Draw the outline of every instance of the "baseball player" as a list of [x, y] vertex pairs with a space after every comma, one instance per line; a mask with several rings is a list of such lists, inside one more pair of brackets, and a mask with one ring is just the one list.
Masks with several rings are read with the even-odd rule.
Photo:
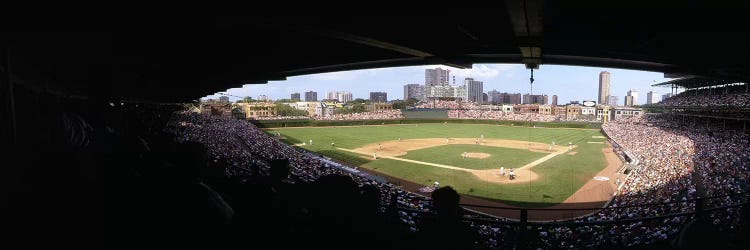
[[312, 147], [313, 143], [312, 139], [311, 138], [309, 141], [309, 145], [311, 145]]
[[373, 154], [373, 159], [376, 160], [377, 159], [377, 155], [375, 151]]
[[378, 143], [378, 149], [381, 150], [382, 150], [382, 147], [380, 143]]
[[505, 175], [505, 172], [504, 167], [501, 166], [500, 171], [500, 175], [503, 176]]
[[434, 189], [438, 189], [439, 187], [439, 182], [436, 180], [434, 183]]

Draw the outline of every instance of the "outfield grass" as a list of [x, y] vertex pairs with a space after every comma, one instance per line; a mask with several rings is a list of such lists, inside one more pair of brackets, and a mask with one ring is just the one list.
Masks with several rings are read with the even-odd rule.
[[305, 145], [306, 149], [314, 151], [329, 149], [331, 142], [335, 142], [335, 146], [350, 149], [357, 148], [372, 143], [396, 140], [400, 138], [404, 139], [427, 138], [479, 138], [482, 134], [486, 138], [506, 139], [547, 143], [554, 141], [559, 145], [564, 145], [570, 142], [577, 144], [591, 138], [591, 135], [600, 135], [599, 130], [539, 128], [506, 126], [478, 124], [421, 124], [347, 127], [311, 127], [289, 128], [276, 128], [268, 131], [279, 131], [287, 143], [294, 144], [308, 143], [311, 138], [314, 145]]
[[[548, 154], [546, 153], [532, 152], [527, 150], [479, 145], [453, 144], [455, 145], [444, 145], [428, 148], [410, 151], [405, 155], [397, 157], [407, 159], [447, 165], [457, 167], [480, 170], [489, 169], [498, 169], [501, 165], [507, 168], [517, 168], [527, 164]], [[483, 153], [490, 154], [490, 157], [482, 159], [476, 158], [464, 158], [460, 156], [464, 152]]]
[[[339, 127], [278, 128], [272, 131], [279, 131], [287, 143], [294, 144], [308, 143], [312, 139], [314, 145], [305, 145], [300, 147], [388, 175], [429, 186], [437, 179], [442, 186], [451, 185], [460, 193], [490, 199], [502, 201], [512, 205], [527, 207], [547, 207], [561, 202], [566, 199], [607, 165], [601, 150], [606, 144], [590, 144], [586, 142], [605, 142], [603, 138], [591, 138], [602, 134], [597, 130], [538, 128], [489, 125], [460, 124], [420, 124], [416, 125], [402, 125]], [[380, 159], [373, 161], [357, 159], [357, 154], [333, 149], [330, 144], [335, 141], [336, 147], [352, 149], [373, 143], [401, 139], [434, 138], [479, 138], [482, 134], [485, 138], [506, 139], [547, 143], [554, 141], [560, 146], [571, 142], [577, 146], [577, 155], [559, 155], [533, 168], [539, 178], [533, 182], [514, 184], [493, 184], [476, 179], [472, 174], [467, 172], [387, 159]], [[511, 153], [513, 149], [502, 149], [485, 146], [471, 150], [460, 147], [473, 145], [450, 145], [431, 148], [434, 153], [431, 155], [426, 151], [417, 150], [409, 152], [404, 158], [434, 163], [478, 169], [499, 167], [493, 163], [460, 164], [463, 159], [459, 156], [463, 152], [483, 152], [493, 155], [498, 154], [500, 161], [516, 161], [520, 164], [528, 159], [534, 160], [541, 157], [545, 154], [522, 150], [528, 156], [523, 156], [518, 152]], [[485, 148], [504, 151], [500, 153], [484, 152]], [[482, 161], [482, 159], [468, 159], [465, 161]], [[509, 160], [517, 155], [517, 160]]]

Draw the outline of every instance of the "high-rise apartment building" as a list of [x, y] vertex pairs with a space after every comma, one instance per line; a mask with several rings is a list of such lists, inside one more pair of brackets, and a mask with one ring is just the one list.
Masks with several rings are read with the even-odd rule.
[[387, 93], [385, 92], [370, 92], [370, 101], [373, 103], [386, 103], [387, 101]]
[[441, 68], [437, 68], [433, 69], [425, 69], [425, 86], [440, 85], [449, 85], [450, 70], [444, 70]]
[[599, 77], [599, 84], [598, 99], [598, 103], [603, 104], [609, 103], [608, 98], [610, 95], [610, 73], [607, 71], [601, 71]]
[[658, 93], [653, 91], [649, 91], [648, 93], [647, 91], [647, 97], [646, 104], [654, 104], [659, 102], [659, 95]]
[[412, 98], [419, 100], [424, 100], [425, 95], [424, 90], [424, 86], [419, 84], [408, 84], [404, 85], [404, 94], [403, 99], [406, 100]]
[[305, 101], [317, 101], [317, 92], [313, 91], [307, 91], [309, 92], [305, 92]]
[[467, 87], [467, 95], [468, 101], [469, 101], [480, 104], [484, 101], [482, 101], [483, 87], [483, 82], [479, 81], [476, 81], [472, 78], [465, 78], [465, 84]]

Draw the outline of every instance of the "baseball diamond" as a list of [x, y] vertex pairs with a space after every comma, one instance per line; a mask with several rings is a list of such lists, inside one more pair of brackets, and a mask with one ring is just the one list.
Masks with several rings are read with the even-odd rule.
[[[598, 130], [584, 129], [538, 128], [496, 125], [468, 124], [419, 124], [419, 126], [409, 125], [389, 125], [329, 127], [277, 128], [268, 131], [279, 132], [287, 143], [343, 161], [376, 175], [384, 176], [414, 192], [425, 186], [432, 186], [435, 181], [454, 187], [462, 196], [462, 202], [498, 206], [533, 207], [565, 207], [567, 203], [585, 203], [590, 207], [594, 204], [601, 206], [610, 199], [615, 189], [614, 183], [593, 180], [594, 176], [606, 176], [614, 181], [621, 163]], [[569, 153], [567, 145], [552, 145], [553, 141], [572, 142], [574, 154]], [[504, 167], [505, 171], [514, 170], [515, 179], [500, 173], [500, 167]], [[503, 211], [488, 209], [477, 209], [491, 214], [502, 215]], [[320, 141], [324, 144], [306, 145], [299, 143], [308, 140]], [[323, 145], [335, 143], [335, 150]], [[555, 213], [549, 213], [550, 219], [557, 219]], [[372, 156], [375, 152], [378, 156], [375, 161]], [[590, 141], [602, 142], [597, 144]]]

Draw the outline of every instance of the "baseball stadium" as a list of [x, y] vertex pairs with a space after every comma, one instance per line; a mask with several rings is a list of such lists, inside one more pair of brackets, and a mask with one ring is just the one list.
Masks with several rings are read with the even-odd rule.
[[[142, 248], [265, 249], [746, 249], [750, 248], [750, 82], [750, 34], [743, 19], [750, 9], [732, 4], [674, 3], [581, 4], [566, 1], [504, 0], [499, 5], [454, 11], [466, 17], [443, 17], [445, 6], [433, 12], [423, 5], [405, 15], [317, 16], [140, 16], [115, 20], [62, 18], [28, 28], [0, 31], [0, 138], [4, 145], [1, 204], [4, 242], [11, 248], [132, 249]], [[411, 13], [442, 13], [423, 17]], [[38, 21], [26, 18], [12, 24]]]

